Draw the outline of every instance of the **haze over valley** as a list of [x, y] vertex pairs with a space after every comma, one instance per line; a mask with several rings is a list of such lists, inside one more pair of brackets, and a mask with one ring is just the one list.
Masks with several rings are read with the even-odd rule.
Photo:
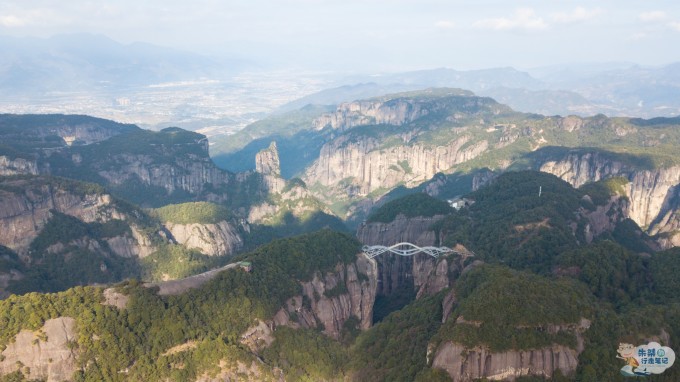
[[680, 97], [680, 5], [666, 0], [653, 5], [604, 0], [591, 3], [417, 1], [330, 1], [175, 2], [68, 2], [56, 6], [45, 0], [0, 3], [0, 261], [0, 381], [365, 381], [468, 382], [484, 380], [523, 381], [625, 381], [638, 375], [661, 381], [680, 380], [675, 358], [680, 336]]

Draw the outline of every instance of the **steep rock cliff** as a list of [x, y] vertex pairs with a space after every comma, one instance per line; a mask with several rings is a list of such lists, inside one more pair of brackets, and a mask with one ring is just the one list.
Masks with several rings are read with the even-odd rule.
[[377, 285], [377, 268], [375, 262], [367, 258], [362, 254], [358, 254], [356, 262], [346, 265], [338, 264], [334, 272], [330, 272], [323, 275], [316, 273], [312, 281], [302, 282], [303, 294], [292, 298], [286, 302], [286, 306], [277, 312], [273, 319], [274, 325], [286, 325], [295, 328], [299, 327], [312, 328], [322, 327], [325, 334], [338, 339], [342, 332], [345, 322], [352, 317], [358, 320], [358, 327], [363, 330], [367, 329], [372, 325], [373, 309]]
[[654, 169], [638, 169], [619, 161], [607, 158], [596, 152], [589, 153], [575, 152], [567, 155], [561, 159], [544, 161], [539, 167], [540, 171], [553, 174], [570, 183], [575, 187], [579, 187], [584, 184], [615, 176], [625, 176], [629, 181], [625, 188], [626, 195], [629, 199], [628, 216], [640, 226], [649, 229], [649, 233], [653, 234], [677, 231], [677, 222], [675, 218], [678, 205], [680, 178], [680, 166], [676, 166]]
[[483, 378], [494, 380], [514, 380], [519, 377], [530, 375], [549, 378], [559, 369], [563, 375], [569, 375], [575, 372], [578, 361], [578, 351], [564, 346], [558, 345], [537, 349], [518, 351], [492, 352], [483, 348], [466, 349], [463, 345], [448, 342], [438, 348], [433, 358], [432, 367], [446, 370], [454, 382], [465, 382]]
[[[29, 247], [53, 215], [53, 211], [74, 217], [85, 223], [104, 223], [113, 220], [128, 220], [126, 214], [120, 210], [111, 196], [95, 189], [89, 189], [82, 183], [42, 177], [19, 177], [17, 178], [8, 178], [0, 182], [0, 243], [22, 255], [27, 255]], [[144, 255], [154, 251], [150, 239], [131, 224], [131, 235], [127, 233], [107, 238], [111, 250], [124, 257]]]
[[279, 156], [276, 142], [272, 142], [269, 147], [258, 152], [256, 156], [256, 171], [255, 175], [259, 177], [262, 191], [268, 195], [264, 202], [251, 204], [248, 214], [248, 221], [252, 223], [269, 224], [282, 221], [285, 215], [290, 214], [298, 219], [303, 220], [310, 215], [320, 211], [327, 214], [332, 214], [329, 208], [323, 204], [307, 189], [306, 184], [299, 179], [294, 179], [287, 181], [280, 176], [280, 167]]
[[68, 344], [76, 339], [75, 326], [75, 319], [68, 317], [61, 317], [45, 321], [44, 326], [36, 333], [23, 329], [15, 338], [14, 342], [10, 343], [1, 353], [3, 359], [0, 363], [0, 376], [20, 370], [30, 379], [44, 379], [49, 382], [58, 382], [70, 380], [76, 368], [76, 353]]
[[396, 99], [383, 101], [373, 100], [349, 102], [340, 104], [335, 112], [322, 115], [313, 122], [315, 129], [320, 130], [326, 127], [330, 127], [334, 129], [346, 130], [356, 126], [381, 124], [400, 125], [413, 121], [429, 113], [423, 102], [411, 99]]
[[[558, 369], [562, 375], [573, 375], [578, 365], [578, 357], [585, 347], [583, 333], [591, 327], [591, 321], [582, 317], [578, 322], [567, 324], [546, 324], [537, 329], [543, 332], [554, 334], [562, 332], [575, 335], [576, 344], [574, 348], [563, 345], [555, 344], [533, 349], [513, 349], [498, 351], [493, 351], [484, 345], [469, 347], [450, 341], [439, 343], [435, 349], [431, 343], [428, 349], [428, 361], [432, 359], [432, 367], [442, 369], [448, 372], [453, 381], [470, 381], [485, 378], [492, 380], [513, 380], [522, 376], [536, 376], [544, 378], [551, 378]], [[456, 324], [480, 325], [483, 323], [467, 321], [460, 315], [456, 320]]]
[[318, 184], [331, 187], [348, 181], [356, 190], [357, 196], [364, 196], [376, 190], [392, 188], [401, 183], [413, 186], [431, 178], [437, 173], [449, 170], [456, 165], [471, 160], [487, 150], [489, 145], [485, 140], [468, 144], [470, 140], [468, 136], [463, 135], [445, 145], [435, 147], [421, 144], [401, 145], [380, 149], [377, 142], [373, 140], [363, 140], [351, 143], [347, 137], [341, 137], [323, 146], [319, 158], [304, 172], [303, 179], [307, 184]]
[[655, 240], [662, 248], [666, 249], [671, 248], [676, 246], [680, 246], [680, 206], [671, 204], [667, 209], [667, 212], [663, 215], [657, 218], [651, 226], [648, 233], [655, 236]]
[[13, 158], [6, 156], [0, 156], [0, 176], [11, 175], [25, 174], [30, 175], [36, 175], [39, 173], [37, 161], [23, 158]]
[[[453, 257], [436, 259], [426, 254], [417, 254], [413, 256], [406, 257], [385, 253], [375, 258], [378, 271], [378, 280], [377, 293], [381, 295], [388, 295], [404, 287], [412, 288], [416, 293], [417, 297], [434, 294], [450, 286], [450, 272], [458, 268], [460, 264]], [[402, 242], [409, 242], [419, 246], [435, 246], [441, 241], [436, 232], [432, 229], [431, 226], [445, 217], [441, 215], [430, 217], [417, 217], [407, 218], [403, 215], [398, 215], [394, 221], [388, 223], [374, 222], [361, 225], [357, 232], [357, 237], [364, 245], [379, 245], [390, 246]]]
[[277, 147], [276, 142], [271, 142], [270, 146], [266, 149], [262, 150], [256, 154], [256, 172], [260, 173], [264, 175], [269, 175], [280, 176], [280, 163], [278, 151]]
[[121, 186], [129, 182], [139, 182], [144, 185], [163, 188], [169, 195], [179, 190], [194, 194], [199, 194], [205, 190], [206, 185], [211, 185], [216, 187], [227, 184], [230, 179], [229, 174], [217, 168], [207, 156], [207, 147], [206, 150], [206, 158], [197, 157], [191, 158], [174, 158], [171, 163], [159, 162], [154, 156], [146, 155], [119, 154], [113, 156], [106, 162], [106, 166], [102, 163], [93, 167], [98, 167], [97, 172], [108, 184]]
[[20, 253], [25, 253], [31, 243], [37, 236], [51, 216], [51, 210], [75, 217], [84, 222], [107, 221], [111, 219], [122, 219], [123, 215], [113, 206], [111, 195], [95, 192], [90, 193], [74, 191], [43, 178], [24, 178], [8, 179], [2, 182], [3, 187], [0, 191], [0, 243]]
[[191, 224], [182, 224], [166, 223], [165, 226], [177, 243], [182, 244], [188, 248], [194, 248], [198, 249], [203, 253], [210, 256], [221, 256], [233, 254], [243, 246], [243, 240], [234, 227], [225, 220], [215, 224], [201, 224], [197, 223]]

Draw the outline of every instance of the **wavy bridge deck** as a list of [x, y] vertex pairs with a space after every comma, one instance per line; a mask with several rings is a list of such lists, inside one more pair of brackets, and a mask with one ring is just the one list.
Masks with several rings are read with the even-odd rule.
[[378, 245], [368, 246], [370, 245], [363, 245], [362, 250], [367, 257], [372, 259], [384, 253], [388, 252], [402, 256], [411, 256], [420, 253], [425, 253], [435, 258], [439, 257], [446, 254], [453, 253], [466, 257], [471, 255], [467, 253], [459, 252], [447, 247], [434, 247], [432, 246], [420, 247], [408, 242], [400, 242], [389, 247]]

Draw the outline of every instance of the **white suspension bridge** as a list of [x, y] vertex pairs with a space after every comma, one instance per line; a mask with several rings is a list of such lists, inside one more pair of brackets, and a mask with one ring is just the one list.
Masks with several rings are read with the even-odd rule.
[[411, 256], [420, 253], [424, 253], [436, 258], [450, 253], [454, 253], [464, 258], [475, 255], [471, 253], [458, 251], [447, 247], [436, 247], [432, 246], [420, 247], [408, 242], [401, 242], [388, 247], [380, 245], [365, 245], [361, 248], [363, 252], [368, 258], [372, 259], [382, 254], [387, 252], [402, 256]]

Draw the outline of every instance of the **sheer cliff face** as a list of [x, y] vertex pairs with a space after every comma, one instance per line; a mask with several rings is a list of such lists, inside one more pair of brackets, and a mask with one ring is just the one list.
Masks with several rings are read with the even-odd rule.
[[[524, 350], [510, 350], [494, 352], [483, 346], [468, 348], [461, 344], [449, 341], [441, 343], [436, 348], [431, 345], [428, 349], [428, 361], [432, 359], [432, 367], [446, 370], [454, 382], [466, 382], [484, 378], [492, 380], [507, 380], [511, 381], [523, 376], [536, 376], [549, 379], [559, 370], [563, 376], [573, 375], [578, 365], [578, 357], [584, 348], [584, 342], [583, 333], [592, 325], [589, 320], [582, 318], [578, 323], [557, 325], [547, 324], [541, 330], [551, 333], [565, 332], [575, 335], [577, 344], [575, 348], [557, 344], [540, 348]], [[464, 321], [460, 316], [457, 321]]]
[[540, 171], [551, 173], [578, 187], [586, 183], [616, 176], [622, 176], [630, 180], [626, 187], [626, 195], [629, 199], [628, 216], [641, 227], [648, 228], [649, 234], [672, 233], [678, 230], [677, 212], [680, 195], [680, 166], [674, 166], [650, 170], [634, 169], [618, 161], [607, 159], [596, 153], [575, 154], [573, 153], [560, 160], [551, 160], [540, 165]]
[[190, 248], [194, 248], [209, 256], [218, 256], [231, 255], [243, 247], [243, 240], [234, 227], [225, 221], [214, 224], [182, 224], [166, 223], [165, 226], [171, 234], [176, 242]]
[[550, 378], [559, 369], [563, 375], [573, 374], [576, 370], [578, 362], [578, 353], [574, 350], [561, 345], [556, 345], [549, 347], [523, 351], [491, 352], [483, 348], [473, 349], [468, 349], [459, 344], [447, 343], [437, 350], [433, 360], [432, 367], [446, 370], [454, 382], [465, 382], [485, 378], [492, 380], [514, 380], [519, 377], [529, 375]]
[[336, 112], [322, 115], [313, 122], [314, 126], [317, 130], [321, 130], [327, 127], [343, 131], [356, 126], [381, 124], [400, 125], [411, 122], [428, 114], [429, 110], [421, 103], [414, 100], [406, 99], [401, 99], [390, 101], [357, 101], [349, 103], [343, 103], [338, 106]]
[[69, 347], [69, 342], [76, 340], [75, 321], [72, 317], [61, 317], [47, 320], [42, 328], [36, 333], [26, 330], [21, 331], [9, 345], [1, 352], [2, 358], [0, 362], [0, 375], [5, 375], [21, 369], [27, 378], [45, 380], [49, 382], [58, 382], [70, 380], [77, 367], [76, 360], [77, 356], [75, 351]]
[[[232, 181], [233, 175], [217, 168], [208, 155], [208, 140], [202, 135], [174, 128], [153, 132], [142, 130], [135, 126], [117, 124], [113, 122], [84, 117], [85, 122], [68, 118], [63, 121], [55, 116], [43, 120], [38, 116], [26, 116], [26, 119], [38, 118], [40, 124], [26, 128], [26, 134], [22, 135], [4, 124], [0, 117], [0, 136], [21, 147], [29, 146], [16, 156], [0, 155], [0, 175], [31, 174], [48, 174], [90, 180], [94, 179], [103, 184], [125, 188], [163, 188], [169, 195], [179, 191], [197, 196], [204, 194], [207, 185], [218, 188]], [[226, 194], [213, 196], [225, 200]], [[47, 141], [48, 147], [40, 149]]]
[[207, 155], [207, 142], [205, 142], [205, 156], [183, 156], [173, 157], [171, 153], [164, 155], [169, 161], [159, 160], [159, 157], [151, 155], [135, 155], [122, 153], [109, 158], [106, 163], [92, 163], [91, 166], [108, 184], [121, 186], [131, 181], [136, 181], [148, 186], [164, 188], [169, 195], [177, 191], [182, 191], [196, 195], [202, 193], [207, 185], [217, 187], [228, 184], [231, 179], [230, 174], [216, 167]]
[[[417, 293], [417, 297], [434, 294], [450, 286], [449, 273], [449, 267], [455, 268], [457, 264], [455, 260], [445, 258], [441, 259], [435, 259], [428, 255], [422, 254], [406, 257], [386, 253], [375, 258], [378, 279], [377, 294], [389, 295], [403, 287], [412, 287]], [[432, 225], [443, 218], [443, 216], [407, 218], [401, 214], [396, 219], [389, 223], [374, 222], [360, 226], [357, 232], [357, 237], [364, 245], [380, 245], [389, 246], [402, 242], [410, 242], [419, 246], [434, 246], [439, 242], [436, 232], [430, 229]]]
[[471, 140], [466, 136], [462, 136], [445, 145], [436, 147], [417, 144], [413, 145], [401, 145], [380, 149], [376, 140], [363, 140], [356, 142], [349, 142], [349, 137], [342, 137], [322, 147], [319, 158], [305, 171], [304, 180], [309, 184], [317, 183], [329, 187], [338, 185], [349, 178], [359, 195], [366, 195], [379, 189], [392, 188], [403, 183], [413, 186], [432, 178], [436, 173], [448, 171], [453, 166], [467, 161], [476, 157], [487, 150], [489, 145], [485, 140], [468, 144]]
[[270, 146], [266, 149], [262, 150], [256, 154], [256, 172], [261, 174], [266, 175], [280, 176], [280, 164], [278, 151], [277, 147], [276, 142], [271, 142]]
[[303, 294], [289, 299], [286, 304], [273, 318], [273, 325], [286, 325], [295, 328], [301, 327], [312, 328], [322, 327], [325, 334], [336, 339], [339, 339], [346, 321], [353, 317], [358, 321], [358, 328], [363, 330], [367, 329], [372, 325], [373, 311], [377, 285], [377, 267], [374, 261], [367, 258], [362, 254], [358, 254], [355, 262], [347, 265], [339, 264], [334, 271], [323, 275], [316, 273], [312, 281], [302, 283]]
[[13, 175], [23, 174], [36, 175], [39, 173], [37, 161], [29, 159], [21, 158], [12, 158], [8, 156], [0, 156], [0, 176]]
[[111, 198], [108, 194], [86, 193], [76, 193], [48, 182], [44, 182], [39, 178], [9, 180], [2, 182], [3, 189], [0, 189], [0, 237], [0, 243], [20, 253], [25, 253], [32, 242], [45, 225], [51, 216], [51, 210], [73, 216], [85, 222], [107, 221], [113, 218], [121, 219], [122, 215], [113, 207]]
[[[127, 220], [126, 215], [117, 208], [110, 195], [73, 189], [79, 185], [75, 182], [70, 184], [51, 181], [41, 177], [9, 179], [0, 183], [0, 243], [22, 255], [26, 255], [32, 242], [44, 228], [54, 211], [72, 216], [85, 223], [104, 223], [113, 219]], [[126, 257], [143, 256], [151, 252], [153, 248], [148, 238], [140, 233], [135, 227], [131, 227], [132, 235], [126, 234], [108, 238], [109, 249], [118, 255]], [[92, 243], [88, 244], [84, 242], [72, 243], [78, 246], [92, 246], [94, 241], [84, 238], [84, 240]], [[58, 252], [59, 248], [53, 246], [47, 249]]]
[[[484, 119], [491, 115], [507, 112], [508, 108], [490, 99], [477, 97], [462, 91], [448, 90], [433, 96], [434, 92], [425, 91], [420, 95], [395, 96], [390, 99], [375, 99], [342, 104], [335, 112], [322, 116], [314, 122], [317, 129], [332, 129], [331, 140], [322, 146], [318, 159], [304, 171], [303, 178], [308, 185], [318, 184], [332, 189], [340, 195], [363, 196], [403, 184], [413, 186], [432, 178], [436, 173], [450, 171], [455, 166], [477, 157], [494, 146], [510, 144], [523, 134], [520, 128], [504, 134], [492, 127], [484, 125]], [[421, 141], [416, 139], [422, 134], [426, 135], [441, 129], [449, 138], [425, 138]], [[481, 132], [467, 133], [468, 122]], [[486, 136], [492, 136], [493, 141], [488, 140]]]

